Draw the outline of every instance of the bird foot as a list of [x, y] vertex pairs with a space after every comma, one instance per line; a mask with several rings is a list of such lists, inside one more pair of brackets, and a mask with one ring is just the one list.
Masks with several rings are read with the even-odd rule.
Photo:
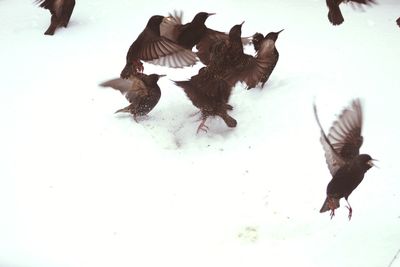
[[345, 207], [349, 210], [348, 219], [351, 220], [352, 216], [352, 210], [351, 206], [347, 206]]
[[203, 119], [198, 127], [197, 131], [197, 135], [200, 131], [205, 131], [203, 132], [207, 133], [209, 128], [206, 124], [205, 126], [206, 119]]
[[133, 68], [135, 72], [143, 73], [144, 69], [143, 64], [140, 60], [135, 60], [131, 63], [133, 64]]
[[331, 211], [330, 215], [331, 219], [335, 216], [335, 210], [333, 209], [331, 209]]

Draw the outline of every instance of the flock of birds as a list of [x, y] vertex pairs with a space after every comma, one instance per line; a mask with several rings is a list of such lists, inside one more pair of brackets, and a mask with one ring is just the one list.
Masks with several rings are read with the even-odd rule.
[[[201, 111], [201, 122], [196, 131], [207, 131], [206, 121], [209, 116], [220, 116], [228, 127], [236, 127], [238, 122], [227, 113], [234, 108], [228, 103], [231, 91], [237, 82], [244, 82], [249, 89], [259, 86], [264, 87], [280, 58], [275, 43], [279, 35], [283, 30], [266, 34], [256, 33], [250, 37], [241, 37], [241, 30], [243, 23], [235, 25], [226, 33], [208, 28], [205, 24], [208, 17], [215, 14], [203, 12], [196, 14], [192, 21], [185, 24], [182, 23], [182, 13], [175, 13], [166, 17], [158, 15], [152, 16], [143, 30], [129, 48], [126, 58], [126, 64], [118, 78], [103, 82], [101, 86], [114, 88], [124, 94], [130, 105], [115, 112], [130, 112], [137, 122], [139, 117], [147, 115], [157, 104], [161, 96], [161, 91], [157, 83], [159, 79], [165, 75], [143, 73], [143, 62], [177, 68], [194, 65], [199, 59], [204, 65], [197, 74], [184, 81], [174, 81], [176, 85], [182, 88], [193, 104]], [[326, 135], [319, 120], [315, 103], [314, 108], [315, 117], [321, 132], [321, 140], [326, 160], [332, 179], [327, 187], [327, 195], [320, 212], [330, 211], [331, 219], [335, 214], [335, 210], [340, 206], [339, 202], [342, 197], [347, 201], [349, 212], [348, 218], [351, 219], [352, 209], [347, 198], [362, 181], [366, 172], [374, 166], [374, 160], [369, 154], [360, 154], [359, 150], [363, 142], [362, 131], [362, 106], [359, 99], [354, 99], [350, 105], [343, 110]], [[67, 27], [76, 0], [37, 0], [38, 5], [51, 11], [51, 23], [45, 34], [53, 35], [57, 27]], [[364, 5], [375, 4], [375, 0], [326, 0], [329, 21], [334, 25], [341, 25], [344, 20], [339, 5], [343, 2]], [[253, 45], [255, 56], [245, 54], [243, 49], [244, 45]], [[396, 21], [400, 28], [400, 17]], [[198, 52], [193, 51], [194, 46]]]

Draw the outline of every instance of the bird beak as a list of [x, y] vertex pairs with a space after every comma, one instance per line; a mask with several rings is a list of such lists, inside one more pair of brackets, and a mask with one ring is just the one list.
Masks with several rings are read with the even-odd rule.
[[279, 34], [285, 29], [283, 29], [279, 31], [276, 33]]
[[167, 76], [168, 75], [162, 74], [157, 76], [159, 77], [159, 78]]
[[242, 25], [246, 22], [244, 20], [240, 25]]
[[216, 14], [217, 13], [208, 13], [208, 17]]
[[367, 162], [367, 163], [369, 166], [379, 168], [374, 162], [375, 161], [379, 161], [375, 159], [372, 159]]

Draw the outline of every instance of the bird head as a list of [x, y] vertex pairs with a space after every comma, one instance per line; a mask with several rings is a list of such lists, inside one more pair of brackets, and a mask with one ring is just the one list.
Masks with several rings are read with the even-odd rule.
[[374, 163], [375, 160], [376, 162], [376, 159], [373, 159], [370, 155], [366, 154], [362, 154], [358, 156], [357, 159], [358, 162], [361, 167], [362, 168], [366, 171], [370, 169], [372, 167], [377, 167]]
[[231, 29], [229, 33], [229, 36], [230, 38], [235, 37], [241, 37], [241, 32], [242, 34], [241, 30], [243, 23], [244, 25], [244, 20], [241, 24], [234, 25]]
[[151, 74], [147, 76], [146, 79], [149, 82], [146, 84], [153, 84], [157, 83], [159, 79], [166, 76], [167, 75], [161, 74], [163, 75], [157, 74]]
[[208, 17], [216, 14], [214, 13], [200, 12], [196, 14], [192, 21], [193, 23], [197, 23], [204, 24]]
[[270, 39], [274, 41], [276, 41], [279, 35], [284, 29], [281, 30], [277, 32], [272, 32], [268, 33], [265, 37], [265, 39]]
[[146, 27], [147, 27], [155, 31], [159, 31], [160, 24], [161, 24], [164, 19], [164, 16], [157, 15], [153, 15], [149, 20]]
[[263, 34], [256, 32], [258, 33], [255, 33], [252, 37], [252, 42], [255, 50], [258, 51], [260, 49], [261, 43], [264, 38]]

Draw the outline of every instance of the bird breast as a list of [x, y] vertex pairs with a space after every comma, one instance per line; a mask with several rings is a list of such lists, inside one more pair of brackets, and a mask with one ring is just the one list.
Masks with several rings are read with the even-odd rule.
[[258, 56], [261, 57], [272, 54], [274, 50], [275, 46], [275, 42], [272, 40], [268, 39], [263, 41], [258, 52]]

